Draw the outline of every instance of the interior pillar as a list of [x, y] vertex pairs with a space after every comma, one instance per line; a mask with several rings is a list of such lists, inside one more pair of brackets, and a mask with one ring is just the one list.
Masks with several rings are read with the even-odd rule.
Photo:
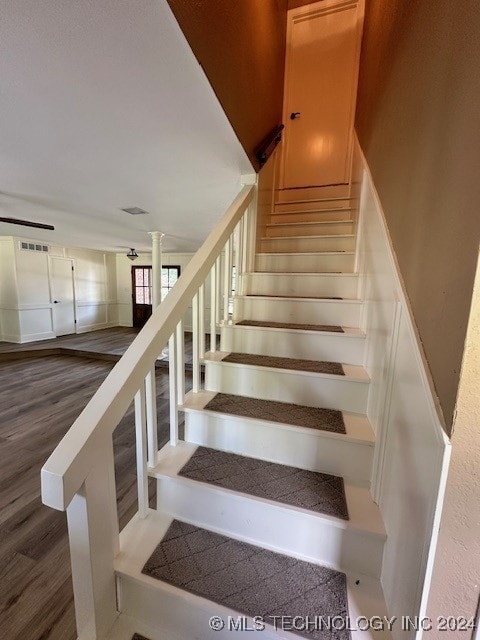
[[152, 239], [152, 311], [161, 303], [161, 282], [162, 260], [162, 239], [165, 235], [159, 231], [153, 231], [148, 233]]

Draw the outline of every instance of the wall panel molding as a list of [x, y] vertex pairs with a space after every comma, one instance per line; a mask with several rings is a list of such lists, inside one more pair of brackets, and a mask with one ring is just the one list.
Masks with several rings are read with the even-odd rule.
[[[381, 579], [389, 616], [421, 616], [425, 614], [450, 456], [450, 446], [439, 404], [392, 246], [382, 207], [366, 161], [357, 142], [355, 150], [362, 183], [359, 217], [358, 265], [363, 279], [365, 306], [364, 325], [367, 335], [364, 365], [371, 378], [370, 392], [367, 413], [377, 438], [372, 483], [372, 493], [380, 508], [387, 532]], [[394, 627], [393, 638], [415, 638], [414, 632], [407, 634]]]

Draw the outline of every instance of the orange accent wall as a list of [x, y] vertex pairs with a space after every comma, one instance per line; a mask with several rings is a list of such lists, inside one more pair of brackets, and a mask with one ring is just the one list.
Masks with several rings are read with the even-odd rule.
[[254, 150], [270, 132], [282, 121], [283, 86], [285, 51], [287, 0], [167, 0], [195, 55], [205, 72], [244, 149], [255, 166]]
[[433, 3], [420, 0], [367, 0], [361, 60], [356, 120], [356, 129], [384, 209], [391, 238], [448, 427], [452, 424], [474, 280], [480, 236], [480, 183], [479, 176], [480, 130], [478, 119], [480, 99], [480, 76], [478, 69], [480, 46], [480, 12], [477, 4], [468, 0], [437, 0]]

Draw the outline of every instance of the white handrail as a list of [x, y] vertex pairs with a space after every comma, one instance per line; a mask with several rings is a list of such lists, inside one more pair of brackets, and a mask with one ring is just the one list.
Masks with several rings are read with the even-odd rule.
[[111, 435], [154, 366], [156, 358], [168, 341], [200, 288], [253, 198], [254, 186], [244, 186], [221, 220], [189, 263], [175, 286], [164, 301], [156, 310], [67, 433], [45, 464], [41, 473], [42, 499], [44, 504], [61, 511], [66, 510], [74, 497], [81, 489], [90, 473], [103, 463], [101, 457], [104, 450], [105, 438]]

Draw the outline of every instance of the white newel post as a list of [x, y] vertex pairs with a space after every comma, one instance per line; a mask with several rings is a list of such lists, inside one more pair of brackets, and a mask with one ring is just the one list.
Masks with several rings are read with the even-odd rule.
[[111, 482], [114, 472], [113, 444], [110, 436], [101, 448], [101, 463], [97, 460], [81, 488], [67, 508], [67, 514], [77, 630], [79, 640], [94, 640], [104, 637], [117, 617], [115, 578], [113, 567], [114, 557], [118, 549], [118, 524], [115, 489]]
[[161, 232], [157, 231], [148, 232], [152, 239], [152, 304], [153, 310], [161, 303], [161, 282], [162, 260], [162, 239], [165, 235]]

